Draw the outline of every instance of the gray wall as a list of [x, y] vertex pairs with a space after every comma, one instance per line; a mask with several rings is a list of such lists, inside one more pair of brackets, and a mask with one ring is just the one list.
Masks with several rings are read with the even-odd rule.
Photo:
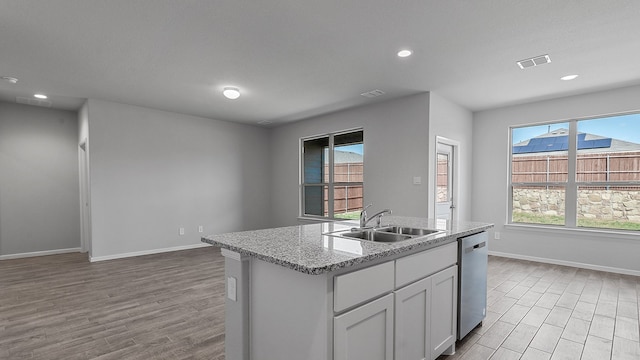
[[479, 112], [474, 114], [473, 133], [473, 161], [472, 216], [474, 220], [496, 223], [495, 231], [501, 232], [501, 240], [490, 240], [490, 250], [524, 258], [570, 264], [602, 269], [626, 270], [640, 274], [640, 264], [637, 258], [640, 253], [640, 244], [637, 240], [637, 235], [617, 235], [611, 232], [600, 232], [559, 229], [539, 229], [504, 225], [507, 219], [508, 174], [507, 169], [509, 154], [508, 132], [510, 126], [609, 114], [619, 112], [640, 110], [640, 86], [635, 86], [613, 90]]
[[78, 129], [77, 112], [54, 110], [24, 105], [0, 102], [0, 256], [6, 255], [80, 248], [79, 203], [77, 149]]
[[[430, 215], [429, 200], [436, 187], [429, 183], [431, 178], [435, 179], [432, 159], [435, 159], [435, 136], [444, 136], [461, 142], [461, 157], [460, 196], [461, 218], [468, 218], [470, 213], [471, 163], [471, 112], [433, 93], [423, 93], [417, 95], [405, 97], [321, 116], [275, 128], [271, 134], [273, 163], [272, 172], [272, 222], [274, 226], [294, 225], [298, 223], [299, 207], [299, 138], [331, 132], [360, 127], [364, 128], [364, 185], [364, 202], [374, 204], [372, 211], [391, 208], [396, 215], [426, 217]], [[413, 177], [422, 177], [422, 185], [413, 185]]]
[[[196, 231], [200, 224], [207, 234], [269, 227], [269, 176], [270, 154], [268, 130], [257, 127], [213, 120], [104, 101], [89, 99], [88, 104], [88, 123], [90, 131], [90, 163], [92, 260], [102, 259], [135, 253], [199, 245], [201, 234]], [[179, 236], [178, 227], [185, 227], [185, 235]]]
[[[299, 214], [299, 166], [300, 138], [325, 133], [361, 127], [364, 129], [364, 184], [364, 203], [374, 203], [373, 211], [391, 207], [396, 215], [417, 216], [427, 216], [428, 135], [429, 93], [417, 95], [333, 113], [278, 127], [272, 130], [271, 136], [272, 150], [272, 224], [276, 226], [295, 225]], [[423, 185], [412, 185], [413, 176], [422, 176]]]

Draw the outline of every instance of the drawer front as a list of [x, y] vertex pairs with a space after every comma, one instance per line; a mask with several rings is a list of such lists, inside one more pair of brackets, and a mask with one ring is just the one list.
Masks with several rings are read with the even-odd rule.
[[394, 262], [390, 261], [385, 263], [342, 275], [334, 277], [334, 312], [339, 312], [393, 290], [394, 286]]
[[444, 245], [396, 260], [395, 287], [398, 288], [415, 281], [428, 276], [438, 271], [453, 265], [457, 262], [457, 256], [458, 244], [457, 241]]

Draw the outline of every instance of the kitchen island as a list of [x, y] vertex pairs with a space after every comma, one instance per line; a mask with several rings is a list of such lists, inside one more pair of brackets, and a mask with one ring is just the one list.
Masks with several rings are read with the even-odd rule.
[[342, 359], [408, 359], [416, 357], [432, 359], [443, 353], [453, 353], [456, 335], [457, 267], [457, 239], [482, 232], [493, 224], [470, 222], [451, 223], [439, 220], [390, 216], [384, 218], [384, 223], [415, 228], [438, 229], [436, 233], [391, 243], [385, 243], [335, 236], [358, 225], [353, 222], [333, 222], [206, 236], [201, 241], [220, 247], [225, 258], [225, 274], [227, 290], [225, 309], [225, 340], [226, 358], [230, 360], [289, 359], [337, 360]]

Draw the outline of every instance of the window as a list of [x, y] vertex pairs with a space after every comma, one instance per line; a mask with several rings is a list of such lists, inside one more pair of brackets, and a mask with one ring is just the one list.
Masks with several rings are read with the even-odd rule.
[[627, 230], [640, 230], [640, 114], [623, 115], [515, 128], [511, 128], [510, 195], [511, 223], [557, 225], [573, 228], [597, 228]]
[[301, 207], [303, 216], [344, 219], [357, 219], [363, 207], [363, 130], [355, 130], [329, 134], [311, 138], [302, 139]]

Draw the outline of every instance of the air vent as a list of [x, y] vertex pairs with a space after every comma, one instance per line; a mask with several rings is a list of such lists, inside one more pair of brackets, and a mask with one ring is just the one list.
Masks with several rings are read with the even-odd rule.
[[52, 102], [48, 100], [31, 98], [25, 97], [16, 97], [16, 102], [20, 104], [24, 104], [28, 105], [44, 107], [50, 108], [52, 106]]
[[260, 125], [268, 125], [273, 123], [273, 121], [269, 120], [262, 120], [257, 123]]
[[376, 90], [378, 89], [363, 93], [360, 95], [368, 98], [372, 98], [380, 96], [385, 94], [385, 92], [381, 90]]
[[538, 66], [543, 64], [550, 63], [551, 61], [549, 55], [541, 55], [532, 58], [520, 60], [521, 61], [517, 61], [517, 65], [522, 69]]

